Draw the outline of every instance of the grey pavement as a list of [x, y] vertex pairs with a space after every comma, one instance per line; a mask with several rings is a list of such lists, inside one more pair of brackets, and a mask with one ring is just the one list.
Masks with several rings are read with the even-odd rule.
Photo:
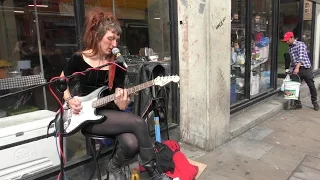
[[299, 110], [291, 110], [283, 111], [268, 119], [241, 135], [210, 152], [204, 152], [199, 150], [199, 156], [191, 155], [186, 150], [185, 154], [192, 159], [207, 165], [207, 167], [199, 178], [199, 180], [292, 180], [320, 180], [320, 111], [313, 111], [311, 103], [308, 97], [302, 100], [303, 108]]

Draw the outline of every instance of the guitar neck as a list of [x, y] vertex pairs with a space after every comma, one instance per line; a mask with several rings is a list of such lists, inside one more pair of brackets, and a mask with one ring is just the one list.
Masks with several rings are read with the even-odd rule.
[[[92, 106], [94, 107], [92, 108], [96, 108], [101, 107], [105, 105], [110, 102], [115, 100], [115, 94], [112, 94], [107, 96], [94, 101]], [[154, 85], [154, 83], [152, 79], [151, 81], [149, 81], [145, 83], [143, 83], [139, 85], [132, 87], [128, 89], [127, 88], [128, 94], [128, 95], [138, 92], [142, 90], [150, 87]]]

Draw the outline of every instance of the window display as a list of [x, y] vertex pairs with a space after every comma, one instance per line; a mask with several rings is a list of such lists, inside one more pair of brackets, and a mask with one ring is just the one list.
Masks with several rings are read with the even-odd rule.
[[[18, 126], [21, 120], [15, 119], [15, 115], [25, 116], [27, 112], [30, 118], [23, 122], [28, 123], [34, 121], [34, 118], [40, 118], [36, 115], [31, 116], [29, 115], [47, 112], [53, 117], [45, 120], [48, 124], [54, 117], [51, 113], [55, 114], [58, 104], [50, 92], [48, 88], [37, 88], [33, 90], [13, 96], [9, 96], [9, 93], [20, 91], [29, 87], [47, 82], [53, 77], [59, 76], [72, 54], [79, 50], [78, 45], [81, 41], [81, 37], [77, 37], [76, 28], [78, 32], [84, 22], [76, 23], [75, 12], [82, 11], [74, 8], [74, 2], [83, 3], [84, 9], [84, 14], [89, 8], [98, 7], [115, 13], [120, 22], [123, 31], [119, 48], [129, 64], [138, 62], [157, 63], [161, 64], [165, 69], [167, 73], [170, 73], [171, 54], [170, 53], [169, 1], [148, 1], [95, 0], [86, 1], [64, 0], [54, 1], [40, 0], [6, 0], [0, 2], [0, 48], [0, 83], [0, 96], [6, 96], [6, 98], [1, 98], [0, 109], [0, 122], [12, 121], [9, 125], [17, 123]], [[67, 161], [74, 160], [87, 155], [87, 150], [84, 136], [79, 132], [76, 134], [66, 138], [64, 149], [65, 157]], [[128, 74], [128, 79], [131, 81], [137, 80], [137, 74]], [[111, 146], [109, 142], [103, 142], [105, 147]], [[166, 99], [169, 104], [170, 109], [168, 114], [171, 112], [171, 101]], [[53, 136], [50, 140], [54, 146], [55, 144]], [[45, 131], [42, 131], [38, 136], [44, 136]], [[170, 115], [168, 115], [169, 122], [173, 122]], [[170, 91], [168, 90], [163, 96], [168, 95]], [[56, 151], [52, 156], [57, 157]], [[158, 91], [158, 95], [162, 93], [162, 91]], [[141, 101], [147, 101], [141, 98]]]
[[[270, 76], [271, 64], [272, 34], [272, 22], [273, 14], [272, 16], [273, 1], [269, 0], [265, 1], [254, 0], [250, 1], [250, 4], [246, 4], [247, 1], [243, 0], [242, 1], [236, 0], [232, 0], [231, 31], [231, 105], [243, 100], [248, 99], [266, 91], [270, 88], [271, 80]], [[247, 12], [247, 6], [251, 6], [252, 12], [249, 13], [250, 18], [246, 18]], [[252, 21], [248, 23], [247, 19], [251, 19]], [[251, 22], [251, 30], [248, 25]]]
[[230, 93], [231, 101], [230, 103], [233, 104], [241, 100], [245, 99], [245, 80], [246, 82], [245, 75], [245, 69], [246, 57], [245, 53], [246, 47], [245, 41], [246, 35], [245, 36], [246, 28], [246, 0], [237, 1], [239, 0], [232, 0], [231, 33], [231, 89]]
[[271, 58], [269, 55], [271, 51], [272, 27], [272, 13], [273, 1], [269, 0], [266, 1], [252, 0], [252, 10], [253, 8], [252, 17], [252, 21], [251, 50], [251, 64], [250, 91], [250, 95], [253, 96], [265, 91], [270, 88], [270, 82]]

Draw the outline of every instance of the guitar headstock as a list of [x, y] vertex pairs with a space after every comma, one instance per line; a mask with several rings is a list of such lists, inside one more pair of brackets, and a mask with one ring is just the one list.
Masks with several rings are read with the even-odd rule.
[[169, 83], [170, 82], [175, 82], [175, 83], [179, 82], [180, 78], [178, 75], [171, 75], [169, 76], [159, 76], [153, 80], [155, 85], [162, 86], [163, 86]]

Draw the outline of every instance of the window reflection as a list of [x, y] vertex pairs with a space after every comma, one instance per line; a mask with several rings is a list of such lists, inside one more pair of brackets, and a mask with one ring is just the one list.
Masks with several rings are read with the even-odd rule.
[[[72, 9], [65, 11], [61, 11], [60, 1], [28, 0], [6, 0], [0, 2], [0, 48], [0, 67], [0, 96], [23, 90], [31, 86], [42, 84], [49, 81], [52, 77], [59, 76], [68, 59], [77, 49], [76, 43], [74, 14]], [[55, 112], [58, 108], [58, 104], [49, 91], [48, 87], [43, 88], [37, 88], [33, 90], [4, 98], [0, 100], [0, 128], [11, 128], [19, 130], [17, 127], [21, 125], [28, 127], [35, 123], [30, 129], [31, 135], [26, 133], [24, 138], [35, 138], [46, 135], [46, 128], [43, 124], [47, 124], [53, 119]], [[44, 167], [48, 168], [52, 166], [59, 165], [59, 160], [54, 139], [54, 137], [50, 137], [34, 142], [27, 143], [11, 148], [24, 148], [36, 155], [25, 161], [13, 161], [11, 165], [14, 167], [22, 163], [29, 163], [39, 159], [47, 158], [50, 165]], [[68, 160], [72, 160], [81, 154], [85, 154], [85, 145], [79, 137], [76, 136], [69, 138], [66, 142], [65, 152]], [[39, 149], [47, 153], [38, 153]], [[15, 138], [14, 141], [18, 142], [20, 138]]]
[[271, 55], [270, 57], [272, 46], [271, 48], [272, 30], [272, 13], [273, 1], [269, 0], [264, 1], [252, 0], [252, 7], [253, 10], [252, 15], [252, 32], [251, 39], [252, 37], [251, 46], [251, 66], [250, 91], [250, 95], [254, 96], [265, 91], [270, 88], [270, 84], [271, 78], [270, 79], [271, 61]]
[[[140, 74], [142, 66], [140, 65], [155, 62], [160, 63], [169, 74], [170, 72], [170, 66], [169, 64], [171, 59], [170, 48], [169, 7], [169, 0], [145, 0], [141, 1], [134, 0], [130, 1], [112, 0], [96, 0], [92, 1], [85, 1], [85, 10], [87, 13], [89, 9], [98, 7], [113, 12], [121, 24], [122, 31], [121, 38], [119, 45], [122, 54], [124, 55], [129, 66], [129, 70], [126, 82], [126, 86], [129, 87], [139, 84], [137, 77], [144, 73]], [[141, 115], [145, 112], [149, 104], [149, 92], [143, 92], [141, 99], [135, 98], [131, 112]], [[164, 90], [167, 86], [161, 89], [152, 87], [154, 92], [159, 95], [164, 96], [169, 104], [168, 107], [169, 111], [167, 116], [169, 123], [173, 122], [171, 115], [171, 93], [168, 89]], [[153, 119], [153, 114], [150, 113], [149, 130], [154, 130]], [[166, 92], [169, 97], [165, 97], [165, 96]], [[156, 74], [160, 76], [165, 74]], [[108, 147], [108, 143], [104, 146]]]
[[[0, 8], [0, 48], [0, 68], [0, 83], [11, 84], [4, 88], [0, 87], [0, 96], [13, 92], [19, 91], [31, 86], [48, 82], [52, 77], [59, 76], [66, 63], [73, 53], [77, 51], [77, 42], [82, 39], [76, 39], [74, 8], [73, 0], [61, 0], [57, 1], [37, 0], [5, 0]], [[159, 0], [155, 1], [147, 0], [142, 1], [100, 0], [93, 0], [91, 1], [84, 1], [85, 12], [89, 9], [97, 6], [114, 12], [121, 23], [123, 30], [120, 45], [121, 52], [127, 59], [130, 64], [157, 61], [170, 73], [170, 62], [171, 58], [170, 49], [169, 10], [168, 0], [161, 1]], [[5, 121], [9, 118], [32, 112], [41, 112], [46, 108], [49, 117], [58, 109], [58, 104], [49, 91], [48, 86], [44, 89], [38, 88], [32, 91], [1, 99], [0, 108], [0, 122]], [[66, 138], [64, 151], [67, 161], [73, 160], [86, 155], [86, 147], [85, 140], [80, 132], [70, 137]], [[33, 78], [31, 82], [24, 80], [22, 81], [29, 83], [22, 87], [11, 86], [12, 82], [7, 83], [7, 79], [11, 77], [18, 84], [16, 77], [22, 77], [25, 79]], [[50, 139], [53, 151], [48, 152], [47, 156], [59, 158], [55, 151], [55, 143], [53, 139]], [[25, 120], [26, 124], [35, 118], [29, 118]], [[109, 146], [110, 142], [103, 142], [104, 146]], [[135, 80], [136, 76], [128, 77], [128, 79]], [[171, 108], [171, 100], [169, 106], [169, 111]], [[42, 131], [39, 136], [44, 135]], [[136, 85], [130, 82], [127, 84]], [[170, 118], [168, 122], [173, 122]], [[150, 125], [151, 130], [154, 127]]]
[[232, 0], [231, 33], [231, 85], [230, 96], [231, 104], [235, 103], [246, 98], [245, 89], [245, 83], [247, 80], [245, 77], [245, 64], [246, 56], [245, 52], [247, 47], [246, 46], [246, 33], [245, 35], [246, 29], [246, 0], [237, 1], [239, 0]]
[[[285, 32], [292, 31], [297, 39], [301, 33], [301, 23], [299, 23], [299, 7], [300, 2], [282, 2], [281, 0], [280, 5], [280, 10], [279, 27], [279, 31], [278, 52], [277, 50], [278, 58], [278, 71], [279, 77], [285, 77], [285, 69], [289, 66], [291, 59], [290, 61], [290, 56], [288, 53], [288, 45], [280, 40], [284, 39], [283, 38]], [[279, 78], [278, 84], [278, 86], [282, 84], [282, 80], [280, 79]]]

